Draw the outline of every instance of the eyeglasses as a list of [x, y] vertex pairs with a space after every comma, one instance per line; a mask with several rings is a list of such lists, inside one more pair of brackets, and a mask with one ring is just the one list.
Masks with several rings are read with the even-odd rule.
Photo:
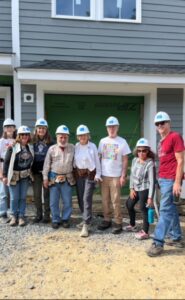
[[160, 121], [162, 122], [158, 122], [154, 124], [158, 127], [160, 125], [164, 126], [163, 125], [167, 122], [165, 121]]
[[145, 149], [141, 150], [140, 149], [136, 151], [139, 153], [147, 153], [149, 151]]

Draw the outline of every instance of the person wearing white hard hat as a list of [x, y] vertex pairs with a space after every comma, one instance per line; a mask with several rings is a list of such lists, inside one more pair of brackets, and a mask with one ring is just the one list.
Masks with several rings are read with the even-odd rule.
[[126, 202], [126, 207], [127, 207], [130, 219], [130, 224], [124, 227], [124, 230], [132, 232], [138, 231], [135, 223], [135, 219], [136, 215], [134, 207], [139, 202], [143, 218], [143, 223], [142, 228], [135, 236], [137, 239], [142, 240], [149, 238], [149, 232], [148, 211], [148, 207], [153, 207], [153, 201], [155, 190], [156, 174], [155, 169], [155, 165], [154, 158], [155, 160], [155, 155], [151, 150], [148, 140], [144, 138], [140, 138], [136, 143], [136, 147], [134, 151], [134, 157], [132, 161], [131, 167], [130, 178], [130, 193], [129, 197]]
[[16, 136], [16, 126], [14, 120], [8, 118], [4, 120], [3, 125], [3, 132], [2, 136], [0, 140], [0, 218], [6, 218], [9, 216], [7, 215], [8, 207], [9, 191], [7, 185], [4, 185], [3, 180], [2, 182], [3, 176], [3, 165], [6, 152], [9, 146], [10, 147], [14, 143]]
[[111, 115], [106, 121], [106, 125], [108, 136], [100, 140], [98, 151], [100, 156], [102, 177], [101, 189], [104, 219], [98, 227], [99, 230], [104, 230], [112, 226], [112, 218], [111, 203], [112, 203], [114, 215], [114, 220], [112, 232], [114, 234], [118, 234], [122, 232], [122, 223], [123, 215], [122, 217], [121, 198], [121, 188], [125, 185], [126, 181], [128, 164], [128, 156], [131, 152], [128, 144], [126, 140], [118, 135], [119, 126], [119, 122], [117, 118]]
[[154, 232], [153, 243], [147, 251], [148, 256], [152, 256], [151, 257], [160, 255], [164, 250], [164, 244], [179, 247], [184, 247], [184, 243], [182, 239], [182, 232], [181, 230], [179, 216], [177, 208], [174, 202], [174, 196], [179, 198], [181, 191], [181, 187], [183, 174], [184, 160], [184, 149], [185, 151], [184, 142], [182, 136], [177, 132], [171, 130], [171, 120], [169, 116], [166, 112], [160, 111], [155, 116], [154, 121], [157, 131], [160, 135], [161, 139], [158, 146], [159, 166], [158, 175], [158, 182], [160, 189], [161, 196], [160, 197], [160, 202], [159, 219]]
[[12, 216], [10, 223], [10, 226], [16, 226], [18, 221], [19, 226], [25, 226], [25, 219], [26, 201], [27, 191], [29, 184], [30, 180], [32, 180], [31, 167], [33, 160], [34, 154], [32, 146], [30, 144], [31, 138], [30, 133], [30, 129], [26, 126], [20, 126], [18, 129], [16, 138], [15, 143], [12, 147], [9, 147], [6, 153], [3, 170], [3, 182], [9, 186], [10, 196], [10, 205]]
[[[48, 124], [46, 120], [42, 118], [41, 118], [36, 121], [35, 126], [35, 130], [33, 138], [34, 158], [34, 159], [32, 167], [33, 178], [34, 176], [33, 186], [34, 200], [36, 208], [36, 216], [33, 221], [33, 223], [37, 223], [41, 222], [44, 223], [48, 223], [50, 220], [50, 215], [49, 192], [49, 188], [47, 188], [43, 187], [43, 176], [42, 174], [44, 162], [47, 152], [50, 146], [53, 145], [52, 141], [51, 136], [48, 129]], [[44, 207], [42, 207], [42, 190], [43, 192]]]
[[82, 230], [80, 234], [81, 237], [86, 237], [89, 235], [89, 231], [92, 219], [92, 199], [96, 181], [101, 181], [101, 169], [100, 162], [96, 145], [90, 141], [90, 133], [88, 127], [85, 125], [78, 125], [76, 132], [77, 138], [79, 141], [75, 146], [74, 167], [75, 169], [76, 185], [78, 200], [80, 210], [83, 215], [83, 222], [78, 225], [78, 228], [81, 228]]
[[[52, 225], [53, 229], [58, 229], [62, 220], [62, 227], [66, 228], [70, 227], [70, 218], [72, 211], [72, 187], [75, 183], [73, 171], [74, 149], [74, 145], [69, 143], [69, 128], [65, 125], [61, 125], [56, 129], [56, 133], [57, 143], [49, 148], [45, 160], [43, 168], [44, 187], [50, 189], [50, 206], [52, 217]], [[59, 203], [60, 199], [60, 195], [63, 202], [63, 208], [61, 213]]]

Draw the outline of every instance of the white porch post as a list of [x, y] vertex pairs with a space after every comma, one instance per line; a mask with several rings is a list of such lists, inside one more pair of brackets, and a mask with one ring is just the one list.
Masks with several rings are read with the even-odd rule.
[[37, 119], [40, 118], [44, 118], [45, 113], [44, 108], [45, 104], [44, 106], [44, 91], [42, 87], [38, 84], [37, 86], [36, 97], [36, 113]]
[[157, 88], [153, 88], [149, 94], [145, 95], [144, 106], [144, 137], [146, 137], [149, 141], [152, 149], [156, 152], [156, 131], [155, 126], [153, 121], [154, 119], [154, 117], [157, 111]]
[[19, 80], [18, 80], [16, 71], [14, 71], [14, 77], [13, 75], [14, 81], [14, 119], [17, 127], [21, 126], [21, 120], [22, 122], [21, 114], [22, 110], [21, 103], [21, 85]]

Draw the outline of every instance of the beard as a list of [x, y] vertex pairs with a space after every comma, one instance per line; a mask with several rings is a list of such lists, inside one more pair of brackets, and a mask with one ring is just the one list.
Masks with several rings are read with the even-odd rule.
[[62, 147], [66, 147], [68, 143], [66, 142], [67, 143], [58, 142], [58, 144], [57, 142], [58, 146]]

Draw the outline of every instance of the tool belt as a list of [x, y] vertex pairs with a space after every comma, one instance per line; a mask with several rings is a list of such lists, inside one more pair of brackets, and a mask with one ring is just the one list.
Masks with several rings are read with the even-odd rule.
[[49, 182], [49, 186], [54, 185], [56, 183], [62, 183], [66, 181], [67, 179], [66, 175], [68, 174], [58, 174], [54, 172], [49, 172], [48, 176]]
[[90, 171], [87, 169], [83, 169], [75, 168], [74, 170], [75, 178], [78, 179], [79, 177], [88, 178], [90, 180], [94, 180], [96, 173], [96, 169], [92, 170], [94, 171]]
[[22, 179], [30, 177], [32, 179], [33, 179], [32, 176], [31, 171], [30, 169], [26, 169], [28, 170], [16, 171], [14, 169], [13, 174], [13, 175], [10, 182], [11, 185], [16, 185], [17, 182]]

